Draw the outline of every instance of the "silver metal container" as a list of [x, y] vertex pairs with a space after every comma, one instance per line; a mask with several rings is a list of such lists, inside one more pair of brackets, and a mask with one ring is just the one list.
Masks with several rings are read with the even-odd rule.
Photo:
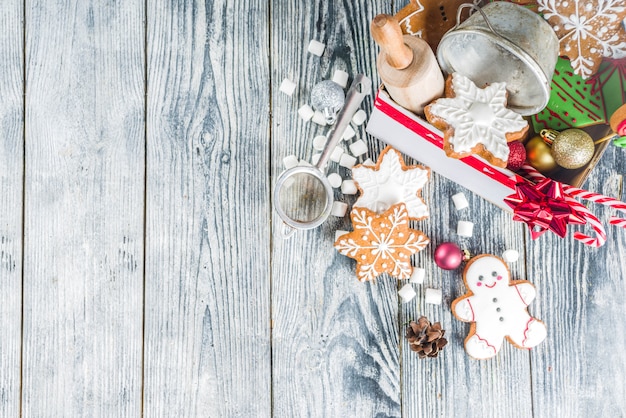
[[[547, 105], [550, 95], [550, 85], [559, 53], [559, 41], [554, 31], [543, 18], [521, 6], [508, 2], [503, 1], [490, 3], [481, 9], [471, 4], [464, 4], [459, 7], [456, 26], [444, 35], [437, 49], [437, 59], [443, 70], [448, 73], [458, 72], [469, 78], [480, 87], [496, 82], [506, 82], [508, 94], [508, 107], [522, 115], [530, 115], [538, 113]], [[480, 12], [472, 14], [465, 22], [459, 23], [461, 12], [469, 6]]]

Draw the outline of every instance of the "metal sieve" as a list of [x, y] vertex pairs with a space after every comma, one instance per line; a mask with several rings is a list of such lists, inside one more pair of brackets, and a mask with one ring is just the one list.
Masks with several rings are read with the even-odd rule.
[[325, 168], [332, 152], [336, 148], [353, 116], [359, 108], [362, 101], [371, 92], [371, 80], [363, 74], [356, 76], [347, 94], [345, 104], [338, 116], [337, 121], [330, 132], [325, 146], [318, 161], [315, 166], [298, 166], [285, 171], [279, 177], [276, 183], [274, 193], [274, 207], [285, 226], [282, 231], [284, 236], [288, 237], [296, 230], [313, 229], [323, 223], [330, 215], [334, 199], [333, 189], [325, 174]]
[[[456, 25], [444, 35], [437, 49], [437, 58], [442, 69], [448, 73], [458, 72], [467, 77], [480, 87], [496, 82], [505, 82], [508, 93], [508, 107], [520, 114], [526, 116], [538, 113], [547, 105], [550, 95], [550, 85], [559, 53], [559, 40], [550, 25], [539, 15], [519, 5], [503, 1], [490, 3], [480, 8], [470, 3], [462, 4], [458, 9]], [[468, 7], [479, 11], [460, 24], [461, 11]]]

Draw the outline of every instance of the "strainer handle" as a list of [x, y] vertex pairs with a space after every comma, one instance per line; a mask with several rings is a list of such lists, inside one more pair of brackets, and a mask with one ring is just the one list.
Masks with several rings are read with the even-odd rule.
[[482, 9], [476, 5], [472, 3], [464, 3], [459, 6], [457, 12], [456, 23], [452, 30], [454, 30], [458, 28], [461, 22], [461, 15], [464, 9], [469, 8], [473, 9], [479, 12], [482, 16], [489, 29], [497, 36], [504, 39], [508, 39], [497, 32], [493, 27], [489, 21], [486, 15]]
[[363, 100], [371, 91], [371, 80], [363, 74], [359, 74], [355, 78], [347, 94], [345, 103], [330, 134], [325, 146], [315, 167], [321, 171], [325, 172], [324, 168], [334, 150], [341, 139], [350, 121], [360, 106]]

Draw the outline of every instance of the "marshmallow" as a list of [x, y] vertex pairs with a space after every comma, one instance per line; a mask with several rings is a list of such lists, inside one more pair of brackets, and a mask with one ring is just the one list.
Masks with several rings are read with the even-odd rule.
[[330, 156], [330, 160], [335, 162], [339, 163], [344, 153], [344, 149], [342, 147], [338, 146], [333, 151]]
[[365, 166], [374, 166], [376, 165], [369, 157], [364, 161], [363, 161], [362, 165]]
[[350, 169], [352, 169], [356, 163], [356, 158], [346, 153], [344, 153], [341, 157], [339, 163], [340, 166]]
[[357, 193], [357, 187], [354, 181], [352, 180], [344, 180], [341, 185], [341, 192], [344, 194], [349, 195], [353, 195]]
[[457, 233], [459, 236], [468, 237], [472, 237], [474, 224], [472, 222], [466, 221], [459, 221], [457, 227]]
[[311, 159], [311, 163], [314, 165], [316, 165], [318, 163], [321, 156], [321, 153], [316, 153], [315, 155], [314, 153]]
[[289, 79], [285, 78], [281, 83], [279, 90], [285, 94], [289, 96], [292, 96], [295, 90], [297, 85]]
[[332, 173], [327, 176], [327, 178], [329, 182], [333, 188], [337, 188], [341, 186], [342, 184], [342, 178], [339, 174], [335, 173]]
[[455, 206], [456, 210], [460, 210], [468, 207], [469, 205], [465, 195], [461, 192], [458, 193], [452, 196], [452, 199]]
[[316, 40], [311, 40], [309, 43], [307, 50], [308, 52], [320, 57], [323, 55], [325, 48], [325, 44], [320, 42]]
[[309, 105], [305, 104], [298, 109], [298, 113], [301, 118], [306, 122], [307, 122], [312, 119], [315, 113], [314, 111]]
[[298, 166], [305, 166], [309, 167], [313, 165], [312, 164], [305, 160], [300, 160], [298, 164]]
[[345, 130], [342, 137], [343, 140], [348, 140], [352, 138], [356, 135], [356, 133], [353, 128], [349, 125], [348, 125]]
[[345, 202], [334, 201], [332, 206], [331, 213], [333, 216], [340, 217], [344, 217], [347, 211], [348, 206]]
[[433, 304], [440, 305], [442, 302], [442, 293], [441, 289], [437, 289], [427, 288], [425, 292], [425, 302], [428, 304]]
[[360, 139], [349, 145], [350, 152], [351, 152], [353, 156], [357, 157], [367, 153], [368, 149], [367, 144], [362, 140]]
[[289, 155], [283, 158], [283, 165], [284, 165], [286, 169], [290, 169], [299, 165], [299, 159], [294, 155]]
[[313, 140], [313, 148], [316, 150], [321, 151], [324, 149], [327, 139], [327, 137], [323, 135], [317, 135]]
[[367, 116], [364, 110], [360, 109], [354, 114], [352, 118], [352, 122], [356, 125], [358, 126], [362, 125], [365, 121], [367, 117]]
[[333, 75], [332, 80], [334, 82], [344, 88], [347, 86], [349, 76], [347, 72], [340, 70], [336, 70]]
[[335, 233], [335, 242], [342, 236], [349, 233], [348, 231], [342, 230], [336, 230]]
[[312, 121], [317, 124], [321, 126], [325, 126], [327, 125], [326, 118], [322, 112], [316, 110], [312, 118]]
[[510, 249], [503, 252], [502, 257], [506, 262], [512, 263], [515, 262], [519, 259], [519, 252], [515, 250]]
[[410, 278], [410, 283], [413, 283], [422, 284], [424, 281], [426, 271], [422, 268], [415, 267], [412, 274]]
[[416, 293], [413, 288], [411, 284], [405, 284], [398, 292], [399, 295], [402, 299], [402, 303], [406, 303], [413, 299], [416, 295]]

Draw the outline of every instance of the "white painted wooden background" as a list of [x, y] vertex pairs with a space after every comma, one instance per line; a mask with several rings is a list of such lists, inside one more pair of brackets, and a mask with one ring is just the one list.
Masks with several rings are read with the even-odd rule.
[[[624, 319], [626, 233], [612, 228], [608, 244], [596, 250], [548, 235], [531, 242], [526, 228], [495, 207], [468, 192], [472, 213], [455, 212], [449, 197], [461, 188], [434, 174], [424, 193], [433, 216], [417, 224], [434, 243], [414, 260], [428, 270], [424, 286], [417, 286], [417, 301], [402, 306], [396, 295], [399, 284], [388, 277], [370, 285], [356, 282], [353, 262], [331, 249], [336, 228], [348, 229], [348, 219], [333, 219], [320, 228], [283, 241], [278, 237], [279, 221], [271, 209], [271, 187], [288, 153], [310, 159], [312, 138], [325, 130], [297, 119], [296, 109], [307, 101], [309, 88], [338, 69], [375, 76], [376, 49], [368, 33], [369, 21], [379, 12], [392, 12], [404, 5], [387, 1], [177, 0], [2, 0], [0, 7], [0, 417], [238, 417], [357, 417], [499, 417], [626, 417], [626, 329]], [[521, 250], [523, 258], [511, 268], [514, 276], [534, 281], [540, 294], [530, 309], [549, 326], [549, 339], [529, 353], [506, 346], [495, 360], [479, 362], [468, 359], [461, 345], [469, 326], [452, 318], [448, 304], [464, 291], [458, 272], [440, 271], [431, 260], [436, 243], [457, 239], [453, 231], [459, 218], [476, 222], [475, 236], [461, 242], [473, 252], [501, 253], [506, 247]], [[423, 314], [443, 324], [451, 343], [437, 360], [421, 361], [405, 346], [402, 323]], [[611, 146], [585, 187], [623, 199], [626, 152]], [[440, 287], [445, 295], [442, 307], [423, 304], [424, 288]], [[309, 38], [324, 41], [328, 48], [321, 59], [305, 52]], [[281, 94], [277, 88], [285, 76], [300, 83], [293, 99]], [[370, 157], [375, 158], [383, 144], [369, 137]], [[607, 220], [611, 212], [599, 209], [601, 219]]]

